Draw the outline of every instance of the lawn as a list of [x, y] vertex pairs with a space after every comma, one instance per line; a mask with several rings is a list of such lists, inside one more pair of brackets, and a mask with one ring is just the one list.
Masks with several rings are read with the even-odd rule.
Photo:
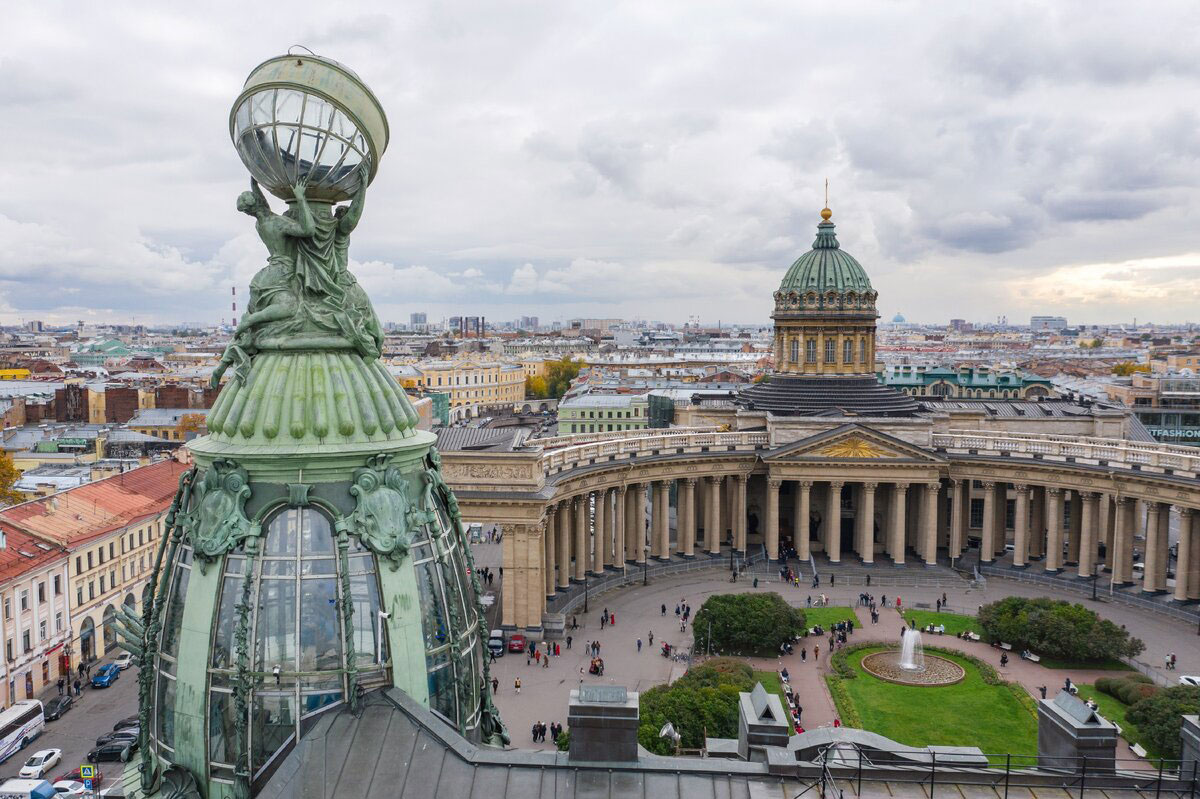
[[802, 608], [806, 618], [806, 622], [809, 628], [820, 625], [827, 631], [831, 628], [832, 624], [842, 621], [854, 620], [856, 627], [859, 623], [852, 607], [845, 606], [829, 606], [820, 608]]
[[[966, 659], [942, 654], [965, 668], [966, 678], [956, 685], [940, 687], [902, 686], [880, 680], [863, 671], [860, 664], [863, 657], [886, 647], [872, 647], [849, 653], [848, 660], [859, 676], [841, 681], [845, 691], [831, 690], [841, 714], [846, 715], [842, 702], [851, 702], [864, 728], [906, 745], [978, 746], [985, 754], [993, 755], [993, 762], [1004, 762], [1003, 753], [1030, 755], [1037, 753], [1037, 724], [1035, 716], [1018, 698], [1011, 686], [986, 684], [973, 664]], [[840, 678], [828, 677], [831, 682]]]
[[1099, 712], [1103, 717], [1122, 728], [1122, 736], [1131, 746], [1136, 743], [1140, 743], [1147, 752], [1151, 760], [1159, 756], [1149, 741], [1144, 739], [1137, 727], [1126, 719], [1126, 714], [1130, 707], [1118, 699], [1100, 691], [1090, 684], [1077, 684], [1078, 696], [1084, 700], [1093, 699], [1099, 707]]
[[945, 634], [953, 636], [968, 630], [981, 634], [981, 630], [976, 617], [952, 613], [921, 610], [905, 610], [902, 615], [906, 621], [915, 621], [917, 628], [922, 629], [931, 624], [935, 626], [945, 625], [946, 629]]
[[785, 714], [788, 718], [789, 733], [794, 733], [795, 731], [790, 714], [788, 711], [788, 704], [779, 673], [774, 671], [756, 671], [754, 673], [754, 679], [763, 684], [764, 689], [770, 693], [776, 694], [780, 698]]

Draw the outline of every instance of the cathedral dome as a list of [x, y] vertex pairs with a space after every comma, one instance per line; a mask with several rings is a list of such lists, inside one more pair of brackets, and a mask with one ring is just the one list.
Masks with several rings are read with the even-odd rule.
[[834, 231], [836, 226], [829, 220], [830, 213], [826, 208], [822, 213], [823, 221], [819, 223], [817, 236], [810, 251], [803, 254], [792, 264], [785, 275], [775, 296], [778, 301], [790, 295], [798, 297], [810, 296], [819, 305], [827, 305], [830, 293], [836, 295], [836, 304], [840, 306], [842, 296], [852, 293], [860, 297], [868, 294], [873, 301], [875, 293], [865, 270], [856, 259], [841, 248]]

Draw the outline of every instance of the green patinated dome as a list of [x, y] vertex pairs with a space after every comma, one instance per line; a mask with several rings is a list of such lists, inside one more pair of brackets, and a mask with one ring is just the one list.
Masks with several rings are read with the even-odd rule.
[[819, 223], [817, 236], [810, 251], [800, 256], [791, 266], [784, 277], [778, 290], [781, 295], [793, 292], [800, 294], [812, 291], [822, 294], [832, 291], [840, 293], [853, 292], [860, 293], [873, 291], [870, 281], [864, 269], [855, 258], [841, 249], [834, 231], [835, 226], [823, 211], [824, 222]]

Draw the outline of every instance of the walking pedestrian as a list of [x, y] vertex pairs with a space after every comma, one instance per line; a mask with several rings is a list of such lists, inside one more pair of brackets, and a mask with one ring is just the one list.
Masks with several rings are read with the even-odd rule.
[[603, 630], [606, 624], [607, 620], [607, 615], [602, 615], [600, 621], [600, 625], [602, 630]]
[[66, 682], [64, 677], [60, 676], [57, 682], [58, 695], [61, 696], [64, 694], [65, 686]]
[[491, 683], [493, 695], [495, 695], [498, 691], [499, 679], [493, 676]]
[[665, 616], [666, 611], [666, 607], [665, 603], [661, 603], [661, 616]]
[[642, 639], [639, 637], [636, 642], [636, 647], [639, 654], [642, 648]]
[[493, 650], [489, 649], [489, 663], [494, 665], [497, 661], [496, 655]]
[[538, 743], [541, 723], [542, 722], [538, 721], [533, 724], [532, 729], [532, 741], [535, 743]]
[[947, 605], [947, 596], [943, 591], [942, 598], [942, 605], [943, 607]]
[[818, 660], [819, 658], [819, 645], [815, 645], [814, 648], [814, 661]]
[[648, 637], [649, 645], [652, 646], [654, 641], [654, 635], [652, 631], [648, 632]]
[[831, 574], [830, 579], [830, 585], [831, 587], [835, 586], [836, 582], [836, 574]]
[[611, 612], [609, 615], [609, 625], [611, 626], [615, 626], [615, 612]]
[[807, 648], [803, 647], [800, 654], [802, 662], [806, 662], [807, 658]]
[[79, 697], [81, 694], [81, 683], [79, 679], [76, 679], [73, 685], [76, 697]]
[[803, 707], [797, 703], [795, 706], [795, 719], [796, 725], [799, 725], [802, 717]]
[[550, 660], [549, 656], [547, 656], [543, 659], [542, 663], [542, 667], [544, 668], [548, 668], [549, 666]]
[[568, 635], [567, 635], [565, 639], [568, 651], [569, 650], [570, 650], [572, 646], [572, 636]]
[[1037, 687], [1040, 693], [1042, 699], [1046, 699], [1047, 695], [1048, 686], [1045, 685]]
[[514, 685], [515, 693], [519, 695], [521, 691], [521, 680], [518, 676], [514, 681]]

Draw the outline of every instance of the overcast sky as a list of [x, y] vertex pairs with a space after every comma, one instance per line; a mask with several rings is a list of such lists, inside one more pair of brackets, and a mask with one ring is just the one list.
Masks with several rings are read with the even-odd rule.
[[253, 66], [298, 42], [354, 68], [382, 101], [393, 133], [351, 250], [353, 267], [385, 322], [466, 313], [502, 320], [535, 314], [544, 321], [583, 316], [766, 323], [773, 291], [790, 263], [811, 246], [827, 176], [839, 240], [868, 270], [885, 320], [900, 311], [913, 321], [980, 320], [1058, 312], [1073, 321], [1200, 321], [1200, 57], [1200, 3], [642, 2], [164, 3], [41, 2], [6, 6], [0, 57], [0, 320], [215, 323], [227, 317], [231, 285], [242, 295], [266, 256], [249, 219], [233, 207], [247, 175], [228, 138], [228, 110]]

